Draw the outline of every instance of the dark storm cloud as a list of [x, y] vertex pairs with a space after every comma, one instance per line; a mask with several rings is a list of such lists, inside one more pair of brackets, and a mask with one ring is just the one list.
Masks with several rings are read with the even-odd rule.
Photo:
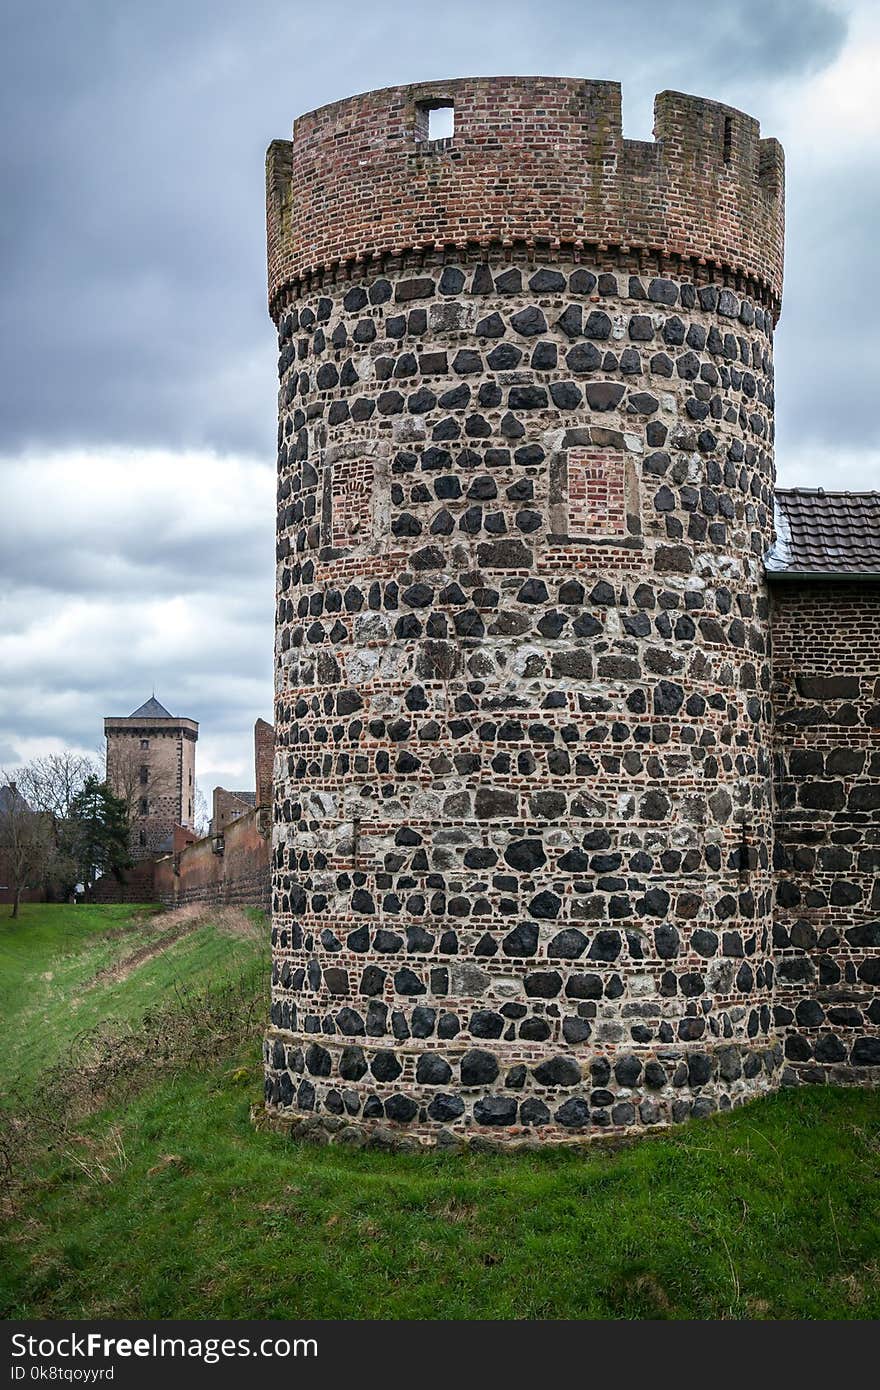
[[[267, 466], [209, 456], [121, 456], [114, 464], [98, 456], [77, 455], [62, 462], [29, 457], [4, 464], [6, 503], [17, 520], [4, 543], [2, 565], [18, 587], [62, 595], [113, 596], [115, 601], [139, 601], [216, 590], [218, 584], [251, 583], [257, 576], [271, 586], [273, 566], [274, 481]], [[46, 545], [46, 493], [52, 496], [52, 510], [64, 520], [61, 543]], [[102, 507], [96, 508], [93, 495], [84, 492], [78, 473], [89, 476], [101, 495]], [[38, 471], [42, 487], [33, 486]]]
[[626, 115], [643, 135], [654, 92], [667, 85], [732, 99], [764, 81], [811, 71], [832, 57], [846, 32], [842, 16], [821, 0], [766, 0], [729, 5], [648, 0], [619, 9], [603, 3], [448, 3], [440, 7], [393, 3], [321, 6], [252, 0], [246, 5], [204, 0], [91, 0], [62, 4], [22, 0], [13, 4], [0, 96], [5, 139], [1, 155], [4, 190], [0, 363], [4, 394], [0, 449], [15, 449], [28, 442], [199, 445], [272, 453], [275, 359], [264, 294], [263, 155], [269, 139], [288, 134], [294, 114], [357, 90], [402, 81], [479, 72], [571, 72], [623, 79]]
[[[880, 152], [874, 152], [872, 168], [862, 157], [824, 171], [820, 180], [814, 177], [807, 159], [789, 160], [789, 229], [784, 310], [776, 339], [777, 391], [779, 402], [778, 433], [783, 448], [794, 451], [804, 443], [824, 446], [831, 466], [835, 450], [848, 450], [876, 439], [876, 388], [877, 330], [866, 288], [865, 268], [873, 263], [880, 212]], [[879, 477], [861, 485], [880, 487]]]
[[[846, 20], [839, 10], [821, 0], [809, 0], [805, 3], [767, 3], [763, 0], [743, 0], [738, 4], [707, 4], [702, 7], [699, 47], [714, 82], [744, 77], [751, 81], [805, 76], [823, 68], [838, 53], [846, 34]], [[689, 21], [687, 0], [671, 5], [683, 23]]]

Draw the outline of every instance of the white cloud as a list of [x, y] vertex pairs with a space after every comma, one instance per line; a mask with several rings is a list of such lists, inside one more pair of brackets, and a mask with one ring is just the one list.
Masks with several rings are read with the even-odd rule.
[[873, 450], [837, 449], [832, 450], [806, 447], [790, 452], [780, 461], [777, 471], [778, 487], [822, 487], [829, 491], [855, 491], [880, 489], [880, 447]]
[[876, 102], [878, 72], [880, 68], [880, 9], [874, 0], [864, 0], [860, 3], [839, 6], [849, 19], [846, 41], [837, 56], [822, 71], [808, 77], [783, 82], [766, 88], [762, 101], [766, 128], [786, 145], [790, 158], [809, 164], [817, 175], [816, 162], [832, 165], [867, 152], [874, 163], [880, 134], [880, 105]]
[[93, 751], [101, 745], [103, 715], [128, 713], [154, 689], [173, 712], [200, 720], [203, 732], [198, 763], [204, 789], [229, 774], [242, 787], [252, 780], [252, 725], [256, 716], [271, 717], [274, 469], [256, 458], [193, 451], [81, 449], [0, 460], [6, 505], [16, 524], [0, 555], [5, 578], [0, 614], [0, 744], [20, 761], [67, 743]]

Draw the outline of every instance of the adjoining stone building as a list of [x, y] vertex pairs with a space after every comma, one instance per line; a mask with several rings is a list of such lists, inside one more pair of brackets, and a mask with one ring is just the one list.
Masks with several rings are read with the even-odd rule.
[[130, 853], [134, 860], [148, 859], [163, 850], [171, 848], [173, 833], [178, 826], [191, 831], [194, 827], [195, 779], [195, 753], [199, 724], [192, 719], [173, 716], [152, 696], [126, 718], [108, 717], [103, 721], [106, 740], [106, 777], [113, 791], [128, 803], [131, 823]]
[[219, 786], [214, 788], [212, 812], [211, 834], [221, 834], [232, 821], [246, 815], [256, 807], [269, 807], [273, 798], [274, 726], [259, 717], [254, 723], [254, 753], [255, 791], [230, 790]]
[[[425, 84], [367, 93], [304, 115], [267, 156], [269, 303], [279, 342], [273, 1001], [266, 1053], [269, 1113], [396, 1127], [430, 1142], [443, 1134], [577, 1139], [724, 1110], [791, 1079], [874, 1078], [879, 1060], [877, 893], [870, 888], [877, 822], [877, 575], [862, 570], [842, 584], [767, 582], [763, 559], [785, 528], [774, 523], [772, 338], [783, 291], [783, 150], [746, 114], [672, 91], [655, 98], [655, 141], [623, 140], [618, 84], [550, 78], [496, 78]], [[430, 111], [453, 107], [453, 136], [431, 140]], [[840, 675], [850, 695], [817, 700], [815, 681]], [[797, 504], [779, 497], [793, 530]]]
[[256, 804], [255, 792], [246, 791], [234, 791], [216, 785], [213, 790], [210, 832], [213, 836], [222, 834], [228, 825], [237, 819], [252, 812]]
[[775, 1023], [784, 1041], [788, 1067], [802, 1080], [863, 1081], [880, 1076], [880, 922], [880, 493], [825, 492], [822, 488], [777, 490], [775, 541], [765, 560], [771, 598], [775, 864], [774, 955], [776, 964]]

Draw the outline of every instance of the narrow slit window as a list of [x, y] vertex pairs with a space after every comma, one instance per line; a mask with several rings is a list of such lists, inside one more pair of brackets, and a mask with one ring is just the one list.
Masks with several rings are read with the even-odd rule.
[[429, 110], [428, 118], [429, 140], [452, 138], [454, 134], [454, 107], [451, 105], [434, 107]]
[[730, 163], [732, 158], [732, 149], [733, 119], [729, 116], [724, 117], [723, 136], [723, 159], [725, 163]]
[[453, 138], [455, 121], [453, 101], [445, 99], [435, 99], [417, 103], [415, 137], [417, 141], [437, 141]]

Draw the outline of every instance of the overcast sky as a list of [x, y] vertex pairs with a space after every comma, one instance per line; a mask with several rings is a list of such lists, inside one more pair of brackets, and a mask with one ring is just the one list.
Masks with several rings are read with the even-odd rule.
[[654, 92], [672, 87], [744, 108], [786, 146], [788, 224], [784, 311], [777, 337], [777, 462], [780, 483], [859, 489], [880, 487], [872, 265], [880, 199], [880, 3], [868, 0], [605, 0], [445, 0], [440, 4], [240, 0], [0, 0], [5, 41], [0, 57], [0, 268], [0, 768], [64, 744], [93, 751], [101, 744], [103, 715], [127, 714], [154, 691], [170, 710], [200, 720], [200, 785], [253, 786], [251, 725], [258, 714], [271, 719], [276, 345], [265, 307], [264, 152], [271, 138], [288, 137], [295, 115], [357, 91], [398, 83], [467, 75], [541, 73], [621, 80], [626, 136], [650, 138]]

